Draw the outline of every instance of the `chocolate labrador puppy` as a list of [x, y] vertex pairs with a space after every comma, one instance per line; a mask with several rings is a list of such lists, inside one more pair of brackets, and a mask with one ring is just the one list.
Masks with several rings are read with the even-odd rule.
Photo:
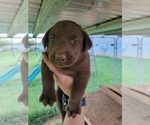
[[[79, 25], [74, 22], [67, 20], [63, 21], [61, 21], [55, 24], [53, 27], [48, 30], [42, 40], [44, 47], [47, 48], [46, 52], [48, 56], [48, 60], [63, 74], [73, 77], [74, 81], [71, 92], [71, 95], [68, 102], [67, 109], [66, 107], [67, 111], [69, 117], [76, 117], [76, 115], [81, 113], [81, 103], [80, 105], [81, 100], [86, 88], [90, 75], [90, 70], [89, 55], [87, 51], [91, 48], [92, 44], [92, 43], [88, 35]], [[43, 89], [42, 93], [40, 97], [40, 102], [43, 102], [44, 106], [48, 105], [52, 106], [56, 99], [55, 94], [53, 72], [49, 70], [49, 69], [42, 59], [41, 69], [42, 67], [42, 79]], [[67, 112], [62, 109], [62, 100], [63, 92], [58, 86], [57, 93], [57, 99], [58, 105], [62, 114], [62, 118], [64, 119], [66, 113]]]

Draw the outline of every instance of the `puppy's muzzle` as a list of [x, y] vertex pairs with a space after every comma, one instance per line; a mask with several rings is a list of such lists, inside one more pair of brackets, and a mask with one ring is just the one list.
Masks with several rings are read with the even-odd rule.
[[64, 55], [56, 54], [55, 57], [55, 61], [57, 64], [61, 64], [66, 62], [66, 56]]

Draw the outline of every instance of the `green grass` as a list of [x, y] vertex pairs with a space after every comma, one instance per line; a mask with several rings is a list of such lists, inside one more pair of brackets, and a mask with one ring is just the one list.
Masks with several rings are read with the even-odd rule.
[[[100, 87], [98, 86], [111, 85], [113, 84], [113, 59], [110, 57], [96, 56], [96, 62], [97, 70], [91, 74], [90, 80], [89, 81], [88, 86], [86, 90], [89, 93], [100, 89]], [[116, 60], [118, 61], [118, 76], [117, 83], [121, 83], [121, 59]]]
[[[56, 104], [52, 107], [46, 106], [48, 107], [44, 107], [42, 103], [39, 102], [39, 98], [41, 94], [42, 90], [41, 79], [41, 74], [39, 74], [36, 78], [36, 79], [32, 81], [32, 83], [29, 87], [28, 91], [29, 95], [29, 110], [28, 115], [29, 113], [29, 120], [28, 118], [29, 125], [40, 125], [45, 121], [50, 118], [54, 117], [58, 115], [58, 110], [57, 112]], [[34, 71], [37, 66], [39, 66], [38, 62], [40, 58], [41, 55], [36, 56], [36, 53], [32, 51], [29, 51], [29, 60], [28, 60], [30, 65], [29, 66], [29, 74], [30, 74]]]
[[[19, 125], [25, 123], [23, 122], [27, 122], [27, 112], [28, 108], [23, 105], [22, 103], [18, 103], [17, 101], [18, 97], [22, 91], [21, 77], [19, 72], [12, 78], [8, 80], [1, 85], [0, 86], [0, 125]], [[16, 63], [18, 58], [21, 56], [20, 52], [16, 51], [16, 56], [13, 56], [11, 51], [0, 51], [0, 60], [1, 58], [0, 65], [1, 65], [0, 72], [0, 76], [4, 75], [7, 72], [14, 67], [20, 65], [20, 62]]]
[[[42, 91], [41, 78], [41, 74], [39, 74], [29, 87], [29, 124], [32, 125], [40, 125], [45, 121], [58, 115], [58, 112], [56, 106], [55, 104], [53, 107], [46, 106], [48, 107], [44, 107], [42, 103], [39, 103], [39, 98]], [[91, 92], [99, 90], [101, 88], [98, 86], [106, 84], [111, 85], [112, 85], [113, 79], [112, 74], [113, 76], [112, 67], [113, 69], [112, 58], [108, 57], [101, 57], [97, 56], [96, 58], [97, 70], [93, 71], [90, 78], [87, 89], [86, 90], [87, 93], [91, 93]], [[30, 74], [38, 65], [37, 66], [40, 56], [39, 54], [38, 58], [33, 51], [30, 51], [29, 54], [29, 70]], [[121, 60], [117, 60], [120, 62], [117, 64], [121, 63]], [[120, 70], [119, 74], [121, 72]], [[121, 64], [120, 65], [121, 67]]]
[[51, 118], [57, 115], [58, 114], [57, 109], [55, 104], [53, 107], [52, 107], [46, 106], [48, 107], [44, 107], [42, 103], [39, 103], [39, 98], [42, 90], [41, 87], [41, 83], [40, 85], [39, 80], [37, 81], [36, 79], [29, 88], [29, 124], [32, 125], [40, 125], [49, 118]]
[[141, 62], [142, 66], [141, 64], [142, 68], [141, 69], [143, 70], [139, 71], [136, 69], [140, 67], [140, 65], [137, 66], [137, 60], [134, 58], [126, 57], [122, 59], [122, 81], [123, 81], [122, 83], [126, 85], [136, 85], [137, 83], [136, 84], [137, 73], [141, 74], [137, 77], [141, 77], [141, 81], [137, 84], [145, 84], [150, 83], [150, 75], [149, 70], [150, 72], [150, 65], [149, 67], [150, 61], [150, 59], [142, 59]]
[[[42, 91], [41, 78], [41, 74], [40, 74], [33, 80], [31, 86], [30, 84], [28, 92], [29, 94], [29, 109], [22, 104], [17, 102], [17, 99], [22, 89], [20, 77], [20, 76], [19, 72], [18, 74], [14, 76], [11, 80], [9, 80], [4, 84], [0, 87], [0, 124], [5, 125], [9, 125], [13, 124], [18, 125], [26, 121], [27, 119], [27, 112], [28, 110], [29, 120], [28, 118], [29, 124], [30, 125], [40, 125], [47, 120], [56, 116], [59, 115], [58, 110], [56, 104], [52, 107], [46, 106], [48, 107], [44, 107], [42, 103], [39, 103], [39, 98]], [[96, 56], [97, 71], [93, 66], [92, 69], [92, 73], [87, 87], [86, 92], [89, 93], [99, 90], [101, 88], [98, 86], [108, 85], [112, 85], [113, 83], [113, 58], [110, 57]], [[122, 79], [123, 77], [123, 82], [127, 84], [135, 84], [136, 59], [132, 58], [123, 58], [123, 60], [119, 59], [117, 61], [118, 66], [117, 77], [117, 83], [122, 83]], [[10, 51], [5, 51], [1, 52], [0, 50], [0, 57], [2, 61], [0, 61], [1, 68], [0, 72], [0, 76], [1, 75], [8, 71], [13, 67], [17, 65], [19, 66], [20, 62], [16, 64], [16, 60], [19, 58], [20, 54], [21, 53], [17, 52], [15, 57], [12, 56], [12, 52]], [[40, 58], [41, 55], [36, 56], [36, 53], [32, 51], [29, 51], [29, 63], [28, 67], [29, 71], [29, 75], [38, 65], [38, 62]], [[142, 74], [143, 81], [144, 83], [148, 83], [150, 78], [149, 73], [150, 69], [149, 64], [150, 64], [150, 60], [144, 59], [142, 60], [143, 70]]]
[[[44, 108], [42, 104], [38, 102], [38, 100], [42, 90], [41, 85], [41, 77], [39, 74], [38, 77], [34, 80], [32, 84], [29, 88], [30, 97], [29, 98], [30, 105], [29, 116], [30, 117], [29, 120], [31, 124], [32, 125], [39, 125], [48, 119], [49, 119], [57, 115], [57, 110], [56, 105], [53, 107], [52, 108], [48, 107]], [[110, 57], [96, 56], [96, 62], [97, 70], [93, 71], [93, 73], [92, 73], [87, 87], [86, 92], [89, 93], [99, 90], [101, 88], [98, 86], [109, 85], [113, 85], [113, 60], [114, 62], [113, 58]], [[123, 81], [126, 81], [128, 85], [129, 84], [135, 84], [135, 70], [136, 72], [135, 65], [135, 59], [133, 58], [123, 58], [123, 60], [119, 59], [117, 59], [117, 69], [118, 67], [117, 74], [117, 79], [115, 84], [118, 83], [122, 83], [122, 77], [124, 78]], [[144, 70], [143, 74], [145, 74], [144, 77], [144, 78], [146, 78], [145, 82], [149, 80], [149, 76], [148, 71], [150, 71], [149, 68], [150, 60], [143, 59], [143, 70]], [[37, 65], [37, 61], [39, 58], [40, 57], [36, 57], [31, 51], [30, 63], [31, 65], [30, 64], [31, 72]], [[30, 119], [34, 119], [31, 123]], [[93, 70], [96, 68], [92, 68]], [[123, 76], [122, 74], [123, 71]]]

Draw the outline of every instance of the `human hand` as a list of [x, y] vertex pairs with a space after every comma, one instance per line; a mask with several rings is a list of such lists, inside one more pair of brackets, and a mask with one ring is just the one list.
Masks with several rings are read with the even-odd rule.
[[48, 59], [47, 54], [46, 53], [42, 53], [43, 59], [46, 64], [50, 70], [54, 73], [54, 79], [57, 84], [63, 91], [63, 92], [69, 96], [70, 96], [71, 92], [71, 90], [73, 82], [73, 78], [70, 76], [65, 75], [59, 72], [52, 64]]

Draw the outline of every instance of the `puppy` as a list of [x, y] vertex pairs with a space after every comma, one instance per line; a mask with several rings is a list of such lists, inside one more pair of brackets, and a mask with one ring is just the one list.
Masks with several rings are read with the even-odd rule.
[[56, 100], [57, 95], [57, 99], [58, 105], [62, 115], [62, 119], [64, 119], [66, 112], [68, 112], [67, 113], [69, 117], [76, 117], [76, 115], [81, 113], [81, 100], [86, 88], [90, 75], [90, 68], [89, 55], [87, 51], [91, 48], [92, 44], [92, 43], [88, 35], [79, 25], [74, 22], [67, 20], [64, 21], [61, 21], [57, 23], [51, 28], [48, 30], [42, 40], [44, 47], [47, 48], [46, 52], [48, 56], [48, 59], [57, 69], [59, 71], [63, 74], [73, 77], [74, 81], [71, 92], [71, 95], [69, 99], [67, 107], [66, 106], [67, 111], [63, 111], [62, 107], [62, 100], [63, 92], [58, 86], [56, 97], [55, 94], [54, 83], [53, 72], [49, 70], [49, 69], [42, 59], [42, 61], [41, 67], [43, 90], [41, 95], [40, 98], [40, 102], [43, 102], [44, 106], [48, 105], [52, 106], [53, 104]]

